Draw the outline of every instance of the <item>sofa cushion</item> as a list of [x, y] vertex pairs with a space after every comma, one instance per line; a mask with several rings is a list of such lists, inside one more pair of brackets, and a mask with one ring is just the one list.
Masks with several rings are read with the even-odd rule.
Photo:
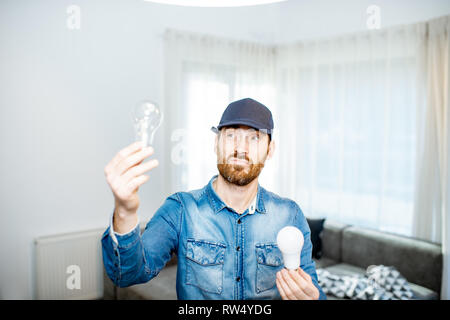
[[356, 227], [350, 227], [343, 230], [342, 253], [342, 262], [360, 267], [365, 269], [370, 265], [382, 265], [395, 267], [408, 281], [430, 289], [436, 292], [440, 292], [442, 269], [442, 259], [441, 246], [437, 244], [416, 239], [368, 229]]
[[352, 265], [344, 263], [339, 263], [325, 268], [327, 271], [333, 274], [341, 276], [352, 276], [356, 275], [359, 276], [363, 276], [366, 274], [366, 270], [362, 268]]
[[420, 300], [435, 300], [439, 299], [439, 294], [429, 289], [419, 285], [417, 285], [413, 283], [409, 283], [409, 285], [414, 294], [414, 298]]

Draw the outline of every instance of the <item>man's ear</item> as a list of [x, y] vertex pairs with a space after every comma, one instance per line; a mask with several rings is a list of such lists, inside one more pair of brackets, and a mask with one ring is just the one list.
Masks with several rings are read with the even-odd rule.
[[214, 150], [214, 151], [217, 156], [217, 151], [218, 141], [219, 133], [217, 133], [215, 137]]
[[271, 140], [269, 144], [268, 150], [268, 154], [266, 159], [271, 159], [275, 151], [275, 144], [274, 140]]

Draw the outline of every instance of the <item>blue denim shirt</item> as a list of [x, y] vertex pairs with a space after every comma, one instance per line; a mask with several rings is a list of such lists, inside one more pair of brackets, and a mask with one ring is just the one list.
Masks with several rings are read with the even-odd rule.
[[301, 254], [301, 268], [310, 275], [314, 284], [319, 290], [321, 299], [327, 298], [318, 284], [314, 261], [312, 259], [312, 246], [309, 226], [300, 208], [294, 201], [279, 196], [262, 188], [259, 184], [256, 199], [256, 207], [251, 214], [248, 208], [242, 215], [226, 205], [213, 190], [212, 183], [217, 175], [202, 189], [186, 192], [178, 192], [168, 197], [149, 222], [141, 236], [139, 226], [125, 235], [115, 234], [118, 243], [112, 239], [109, 226], [102, 237], [103, 259], [107, 274], [118, 287], [125, 287], [146, 282], [157, 276], [171, 257], [172, 253], [176, 253], [178, 258], [176, 289], [178, 299], [226, 299], [230, 300], [249, 299], [281, 299], [275, 281], [277, 272], [284, 267], [282, 255], [276, 244], [276, 237], [279, 230], [288, 225], [293, 225], [300, 229], [304, 235], [304, 244]]

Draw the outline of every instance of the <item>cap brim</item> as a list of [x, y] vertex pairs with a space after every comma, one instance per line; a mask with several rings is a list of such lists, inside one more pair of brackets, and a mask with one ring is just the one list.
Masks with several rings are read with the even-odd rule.
[[211, 131], [212, 131], [217, 134], [219, 131], [219, 129], [218, 128], [213, 126], [212, 128], [211, 126]]

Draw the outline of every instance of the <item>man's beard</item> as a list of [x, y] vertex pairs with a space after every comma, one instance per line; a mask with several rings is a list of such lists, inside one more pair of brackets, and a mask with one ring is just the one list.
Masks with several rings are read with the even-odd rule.
[[[217, 167], [221, 176], [230, 183], [240, 186], [244, 186], [248, 184], [258, 177], [264, 166], [264, 162], [256, 164], [251, 163], [245, 155], [245, 158], [249, 163], [247, 166], [242, 165], [234, 163], [231, 164], [227, 163], [218, 163]], [[243, 159], [244, 157], [238, 157], [233, 154], [230, 158], [234, 158]]]

